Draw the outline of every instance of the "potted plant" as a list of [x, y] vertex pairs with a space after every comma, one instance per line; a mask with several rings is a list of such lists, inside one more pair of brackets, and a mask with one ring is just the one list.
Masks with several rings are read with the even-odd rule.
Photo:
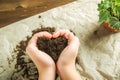
[[120, 32], [120, 0], [102, 0], [101, 3], [98, 4], [99, 18], [99, 22], [103, 24], [105, 28], [112, 32]]

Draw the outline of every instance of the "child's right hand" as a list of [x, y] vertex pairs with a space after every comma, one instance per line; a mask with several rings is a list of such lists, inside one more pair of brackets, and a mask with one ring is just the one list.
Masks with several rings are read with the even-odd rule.
[[79, 74], [77, 72], [75, 67], [75, 63], [78, 52], [79, 46], [80, 42], [79, 44], [79, 39], [71, 32], [68, 30], [60, 30], [58, 31], [57, 31], [53, 34], [53, 38], [60, 37], [58, 36], [63, 36], [68, 39], [68, 45], [62, 52], [59, 57], [58, 62], [57, 60], [57, 65], [58, 73], [63, 80], [80, 80], [81, 79]]
[[68, 38], [68, 46], [64, 49], [60, 55], [57, 63], [67, 65], [65, 66], [70, 65], [74, 64], [77, 56], [79, 46], [80, 42], [79, 44], [79, 40], [76, 36], [75, 37], [73, 33], [68, 30], [60, 30], [58, 31], [53, 34], [53, 38], [59, 37], [60, 36], [64, 36], [67, 40]]

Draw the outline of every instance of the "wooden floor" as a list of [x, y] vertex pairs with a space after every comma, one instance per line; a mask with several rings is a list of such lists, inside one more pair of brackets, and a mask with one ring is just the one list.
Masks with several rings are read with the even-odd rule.
[[0, 0], [0, 28], [10, 24], [12, 23], [28, 17], [29, 17], [38, 13], [41, 13], [42, 12], [50, 9], [56, 7], [69, 3], [73, 1], [76, 1], [74, 0]]

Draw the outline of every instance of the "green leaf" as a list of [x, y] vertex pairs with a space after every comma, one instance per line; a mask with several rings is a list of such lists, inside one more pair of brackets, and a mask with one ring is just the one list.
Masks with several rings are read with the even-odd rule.
[[113, 17], [111, 17], [109, 22], [110, 22], [111, 27], [117, 30], [119, 30], [120, 28], [120, 22], [117, 18]]
[[105, 21], [109, 21], [110, 16], [110, 12], [109, 11], [103, 10], [104, 11], [100, 11], [99, 18], [99, 22], [101, 22], [101, 23]]
[[110, 8], [111, 4], [112, 3], [108, 0], [105, 1], [107, 2], [104, 2], [104, 6], [106, 10], [107, 9]]
[[104, 9], [107, 9], [111, 7], [111, 2], [107, 0], [103, 0], [105, 1], [101, 1], [100, 5], [99, 3], [98, 6], [99, 7], [98, 10]]
[[113, 28], [119, 29], [120, 25], [120, 0], [102, 0], [100, 4], [98, 4], [99, 18], [99, 22], [101, 23], [105, 21], [110, 22], [112, 26], [115, 26]]
[[120, 6], [120, 0], [115, 0], [115, 4], [116, 6]]

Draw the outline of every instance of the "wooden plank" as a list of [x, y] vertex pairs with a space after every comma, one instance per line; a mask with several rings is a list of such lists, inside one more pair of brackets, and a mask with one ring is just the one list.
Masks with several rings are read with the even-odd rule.
[[[0, 7], [0, 28], [3, 27], [9, 24], [34, 15], [38, 13], [40, 13], [47, 10], [48, 10], [55, 7], [57, 7], [61, 5], [63, 5], [66, 4], [76, 0], [34, 0], [33, 1], [31, 0], [31, 3], [30, 0], [29, 1], [28, 0], [21, 0], [21, 2], [18, 0], [17, 1], [19, 1], [19, 2], [10, 2], [10, 0], [2, 0], [0, 1], [0, 5], [2, 5], [2, 7]], [[10, 6], [11, 8], [6, 8]], [[9, 1], [9, 2], [5, 2], [5, 1]], [[11, 1], [14, 1], [14, 0], [11, 0]], [[3, 6], [6, 5], [5, 7]], [[22, 1], [24, 1], [23, 3]], [[28, 4], [27, 2], [29, 2]], [[4, 7], [3, 9], [2, 7]], [[4, 4], [4, 5], [1, 4]], [[12, 4], [12, 5], [9, 4]], [[6, 6], [8, 6], [6, 7]], [[24, 4], [23, 4], [24, 3]], [[13, 6], [12, 6], [13, 5]]]

